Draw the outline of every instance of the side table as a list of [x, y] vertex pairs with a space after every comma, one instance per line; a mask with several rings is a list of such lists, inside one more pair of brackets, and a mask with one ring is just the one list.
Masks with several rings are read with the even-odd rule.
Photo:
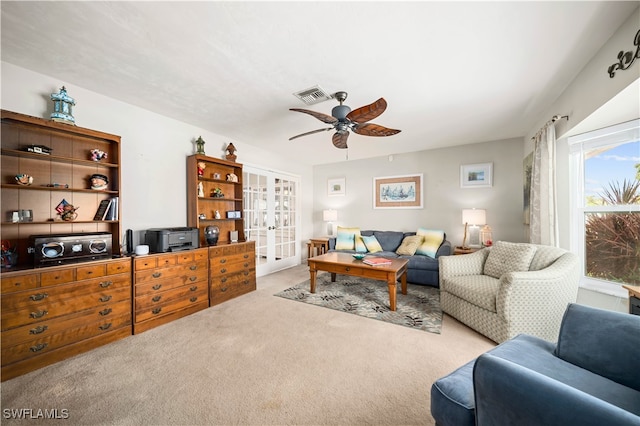
[[622, 286], [628, 291], [629, 295], [629, 313], [631, 314], [640, 315], [640, 286], [634, 285], [626, 284]]
[[[329, 237], [319, 237], [310, 239], [307, 243], [308, 254], [308, 258], [321, 255], [327, 253], [329, 248]], [[315, 254], [313, 253], [315, 248]]]
[[480, 250], [480, 248], [469, 248], [455, 247], [453, 254], [453, 255], [457, 255], [470, 254]]

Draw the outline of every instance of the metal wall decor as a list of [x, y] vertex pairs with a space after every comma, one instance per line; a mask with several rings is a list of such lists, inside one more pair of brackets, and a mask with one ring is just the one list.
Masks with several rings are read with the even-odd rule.
[[636, 48], [635, 54], [633, 51], [620, 51], [618, 54], [618, 63], [615, 63], [608, 67], [608, 71], [610, 78], [613, 78], [617, 70], [626, 70], [634, 63], [635, 59], [640, 58], [640, 29], [636, 34], [634, 38], [634, 44]]

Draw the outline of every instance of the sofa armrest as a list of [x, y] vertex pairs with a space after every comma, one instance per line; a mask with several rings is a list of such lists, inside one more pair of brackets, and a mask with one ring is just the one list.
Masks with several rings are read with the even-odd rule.
[[335, 250], [336, 242], [336, 237], [330, 237], [328, 241], [328, 250]]
[[485, 248], [470, 254], [451, 256], [438, 256], [440, 280], [441, 285], [444, 278], [457, 276], [478, 275], [483, 274], [484, 266], [485, 261], [489, 252], [489, 249]]
[[567, 308], [563, 318], [555, 354], [561, 359], [597, 374], [636, 390], [640, 392], [640, 374], [634, 373], [634, 366], [637, 362], [640, 345], [640, 316], [604, 310], [576, 304], [571, 304]]
[[447, 256], [451, 255], [453, 251], [452, 248], [451, 243], [447, 240], [445, 239], [442, 243], [438, 249], [436, 253], [436, 258], [440, 257], [441, 256]]
[[637, 426], [640, 419], [632, 413], [556, 380], [507, 360], [488, 354], [483, 354], [476, 360], [473, 375], [477, 426], [490, 425], [495, 426], [508, 425], [531, 426], [562, 426], [567, 425], [598, 426], [606, 424]]

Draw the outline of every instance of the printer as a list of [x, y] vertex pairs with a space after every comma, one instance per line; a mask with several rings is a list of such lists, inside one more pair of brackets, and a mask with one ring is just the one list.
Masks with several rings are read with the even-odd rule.
[[177, 227], [173, 228], [158, 228], [148, 229], [145, 234], [145, 244], [149, 245], [150, 252], [158, 253], [171, 252], [194, 249], [199, 247], [199, 233], [198, 228], [184, 227]]

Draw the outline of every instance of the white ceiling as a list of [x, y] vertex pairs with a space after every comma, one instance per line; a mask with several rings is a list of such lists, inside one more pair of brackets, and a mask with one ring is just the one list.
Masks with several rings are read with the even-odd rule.
[[525, 136], [566, 86], [637, 7], [639, 2], [585, 1], [547, 2], [59, 2], [1, 1], [2, 60], [211, 131], [235, 141], [255, 145], [308, 164], [345, 161], [346, 151], [333, 148], [329, 131], [289, 141], [288, 137], [328, 126], [309, 115], [292, 112], [288, 108], [306, 108], [330, 114], [335, 99], [308, 107], [291, 94], [317, 84], [331, 94], [342, 89], [350, 94], [345, 103], [354, 109], [384, 97], [388, 103], [387, 111], [373, 122], [403, 131], [395, 136], [379, 138], [350, 134], [348, 159], [355, 159]]

